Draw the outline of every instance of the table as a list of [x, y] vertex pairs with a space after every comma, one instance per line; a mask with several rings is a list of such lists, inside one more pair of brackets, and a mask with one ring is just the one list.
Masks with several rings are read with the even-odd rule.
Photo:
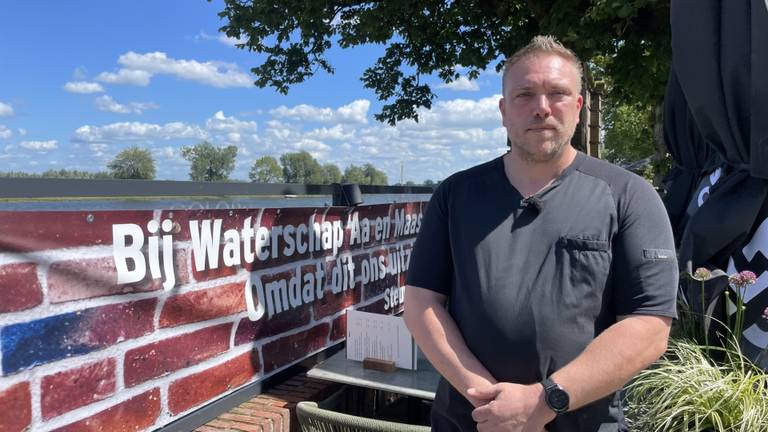
[[418, 354], [417, 370], [409, 370], [399, 368], [392, 372], [384, 372], [362, 368], [362, 362], [349, 360], [346, 357], [346, 349], [342, 349], [323, 362], [316, 365], [307, 372], [307, 376], [314, 378], [337, 382], [350, 385], [401, 394], [434, 401], [435, 393], [441, 376], [419, 350]]

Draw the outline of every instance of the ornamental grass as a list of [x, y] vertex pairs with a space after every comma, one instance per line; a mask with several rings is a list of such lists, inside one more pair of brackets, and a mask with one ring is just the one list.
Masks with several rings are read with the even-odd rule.
[[[627, 412], [628, 423], [632, 431], [653, 432], [768, 432], [768, 374], [743, 354], [739, 343], [742, 337], [744, 309], [743, 295], [747, 286], [756, 282], [753, 272], [745, 271], [728, 277], [728, 283], [736, 297], [734, 318], [722, 324], [711, 316], [712, 308], [702, 303], [700, 312], [694, 312], [687, 302], [680, 303], [679, 314], [666, 354], [647, 370], [641, 372], [626, 388]], [[701, 284], [701, 299], [704, 299], [704, 281], [728, 275], [718, 270], [697, 269], [690, 277]], [[723, 335], [718, 332], [717, 345], [711, 344], [708, 336], [712, 325], [717, 325], [728, 334]], [[727, 302], [731, 294], [726, 289], [723, 294]], [[767, 307], [762, 319], [768, 319]]]

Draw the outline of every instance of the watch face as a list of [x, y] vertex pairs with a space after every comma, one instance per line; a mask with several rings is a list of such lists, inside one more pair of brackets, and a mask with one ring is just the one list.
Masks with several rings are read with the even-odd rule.
[[554, 410], [559, 411], [563, 411], [567, 409], [569, 404], [569, 397], [567, 393], [561, 389], [555, 388], [549, 391], [547, 395], [547, 400], [550, 407]]

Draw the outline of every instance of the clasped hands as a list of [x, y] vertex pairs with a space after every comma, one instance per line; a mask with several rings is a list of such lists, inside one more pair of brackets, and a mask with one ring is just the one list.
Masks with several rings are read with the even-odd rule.
[[555, 414], [546, 404], [543, 397], [544, 391], [540, 384], [524, 385], [503, 382], [496, 384], [468, 389], [467, 393], [475, 408], [472, 413], [473, 420], [477, 423], [477, 432], [543, 432], [545, 425], [555, 418]]

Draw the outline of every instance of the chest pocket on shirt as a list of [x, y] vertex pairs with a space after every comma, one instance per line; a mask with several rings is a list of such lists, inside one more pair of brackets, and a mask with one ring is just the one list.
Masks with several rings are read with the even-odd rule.
[[563, 236], [558, 239], [556, 250], [557, 276], [555, 282], [559, 287], [562, 302], [570, 308], [569, 312], [585, 316], [595, 316], [600, 312], [604, 290], [607, 282], [611, 261], [610, 243], [606, 240], [582, 238], [571, 236]]

